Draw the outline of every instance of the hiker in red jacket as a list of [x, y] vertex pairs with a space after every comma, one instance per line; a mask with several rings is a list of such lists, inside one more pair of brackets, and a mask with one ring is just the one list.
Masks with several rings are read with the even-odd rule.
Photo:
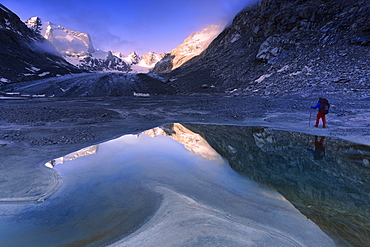
[[316, 123], [314, 127], [318, 127], [320, 119], [321, 119], [323, 124], [323, 128], [326, 128], [326, 115], [329, 111], [330, 104], [329, 104], [328, 100], [324, 99], [325, 98], [320, 97], [318, 102], [315, 106], [311, 106], [312, 109], [317, 109], [318, 107], [318, 112], [316, 118]]

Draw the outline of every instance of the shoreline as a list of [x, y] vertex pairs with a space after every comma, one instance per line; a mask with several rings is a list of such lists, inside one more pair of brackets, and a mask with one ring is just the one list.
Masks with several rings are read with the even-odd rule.
[[[310, 100], [291, 99], [296, 108], [283, 107], [287, 99], [264, 98], [258, 97], [213, 97], [157, 96], [147, 98], [129, 97], [94, 98], [72, 98], [34, 99], [11, 101], [1, 101], [1, 106], [0, 112], [3, 117], [0, 121], [0, 167], [3, 172], [0, 176], [0, 203], [13, 202], [22, 203], [18, 198], [31, 198], [40, 197], [45, 199], [52, 194], [48, 188], [55, 186], [55, 181], [49, 178], [54, 177], [53, 172], [42, 165], [55, 158], [63, 156], [88, 146], [101, 143], [128, 134], [136, 134], [149, 129], [169, 123], [191, 123], [248, 126], [262, 126], [280, 130], [297, 132], [334, 137], [364, 145], [370, 145], [370, 131], [368, 127], [366, 112], [370, 116], [369, 103], [358, 99], [357, 110], [352, 112], [342, 108], [335, 100], [331, 100], [332, 104], [332, 110], [328, 117], [328, 129], [308, 127], [308, 119]], [[312, 115], [311, 126], [314, 119]]]

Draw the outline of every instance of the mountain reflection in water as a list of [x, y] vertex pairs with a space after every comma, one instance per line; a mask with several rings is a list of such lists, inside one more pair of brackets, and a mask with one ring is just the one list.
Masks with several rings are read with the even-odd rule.
[[335, 239], [338, 246], [367, 246], [370, 242], [370, 146], [356, 144], [336, 138], [314, 136], [296, 132], [281, 131], [263, 127], [249, 127], [191, 124], [184, 124], [184, 126], [199, 134], [222, 156], [229, 161], [232, 168], [238, 172], [246, 175], [254, 180], [277, 190], [298, 209], [329, 235]]
[[267, 128], [192, 124], [170, 124], [135, 135], [127, 135], [111, 141], [89, 147], [49, 162], [44, 165], [58, 170], [63, 180], [63, 187], [43, 203], [36, 205], [0, 205], [0, 245], [13, 246], [63, 246], [67, 245], [84, 246], [88, 245], [137, 246], [335, 246], [365, 246], [369, 241], [369, 170], [370, 148], [333, 138], [312, 136], [300, 133], [285, 132]]

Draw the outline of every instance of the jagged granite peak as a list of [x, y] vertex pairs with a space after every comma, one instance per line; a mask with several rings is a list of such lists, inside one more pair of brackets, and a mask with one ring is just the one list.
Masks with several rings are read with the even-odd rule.
[[181, 45], [172, 50], [157, 64], [153, 70], [153, 72], [158, 73], [168, 72], [179, 67], [187, 61], [203, 52], [213, 40], [223, 29], [223, 27], [219, 25], [211, 25], [200, 31], [194, 32], [191, 36], [187, 37]]
[[67, 61], [79, 68], [90, 71], [111, 71], [128, 72], [131, 70], [129, 64], [124, 61], [120, 53], [115, 53], [111, 51], [106, 52], [99, 49], [94, 49], [93, 43], [89, 34], [77, 31], [71, 30], [62, 26], [47, 22], [42, 21], [40, 17], [33, 17], [24, 22], [29, 28], [42, 35], [53, 44], [56, 48], [64, 57]]
[[246, 95], [281, 96], [293, 94], [298, 94], [306, 97], [310, 95], [314, 96], [339, 92], [344, 92], [362, 97], [368, 97], [370, 89], [369, 77], [370, 71], [369, 67], [370, 61], [369, 51], [370, 39], [370, 1], [360, 0], [299, 0], [295, 1], [285, 0], [263, 0], [246, 8], [237, 14], [233, 21], [208, 47], [205, 51], [166, 76], [169, 83], [183, 93], [224, 93], [234, 95]]
[[122, 59], [123, 57], [122, 53], [120, 52], [113, 52], [112, 50], [112, 54], [117, 57]]
[[70, 73], [76, 73], [81, 71], [63, 59], [53, 45], [39, 34], [31, 30], [20, 20], [18, 16], [4, 6], [0, 4], [0, 45], [1, 49], [0, 56], [0, 85], [14, 82], [30, 80]]
[[7, 9], [5, 6], [0, 4], [0, 9], [1, 13], [0, 20], [0, 28], [4, 30], [3, 31], [7, 30], [16, 33], [21, 36], [28, 39], [38, 41], [43, 41], [43, 40], [39, 35], [35, 35], [34, 33], [29, 31], [20, 20], [18, 16], [14, 14], [11, 10]]
[[109, 60], [115, 59], [113, 58], [115, 57], [112, 52], [113, 51], [108, 51], [107, 58]]
[[123, 59], [126, 59], [124, 60], [131, 64], [138, 64], [140, 61], [140, 57], [135, 51], [131, 51], [129, 55]]
[[200, 31], [194, 32], [192, 35], [185, 39], [183, 43], [171, 51], [170, 53], [176, 55], [181, 55], [185, 56], [192, 55], [199, 55], [202, 51], [206, 49], [216, 36], [222, 31], [223, 27], [219, 25], [211, 25]]
[[61, 53], [74, 53], [78, 54], [85, 53], [93, 53], [95, 50], [91, 38], [89, 34], [71, 30], [62, 26], [54, 24], [50, 22], [43, 22], [40, 17], [33, 17], [24, 22], [27, 26], [36, 32], [40, 34], [50, 41], [57, 49]]
[[25, 23], [29, 28], [35, 32], [35, 33], [43, 35], [41, 34], [42, 30], [42, 24], [43, 26], [41, 18], [37, 17], [31, 17], [33, 18], [29, 18], [26, 22], [25, 20]]
[[154, 67], [154, 65], [162, 59], [165, 55], [165, 53], [160, 54], [153, 52], [149, 52], [144, 55], [140, 57], [140, 62], [141, 66], [146, 67]]
[[134, 51], [132, 51], [128, 56], [123, 58], [123, 59], [131, 65], [131, 71], [129, 72], [136, 73], [148, 73], [155, 65], [155, 64], [163, 58], [165, 54], [160, 54], [153, 52], [149, 52], [142, 56], [140, 56]]
[[[81, 49], [81, 51], [77, 50], [76, 52], [86, 51], [90, 53], [92, 53], [95, 51], [91, 38], [89, 34], [71, 30], [58, 25], [56, 25], [50, 22], [48, 22], [48, 26], [45, 35], [47, 39], [52, 40], [53, 40], [54, 43], [59, 42], [64, 43], [64, 39], [62, 42], [61, 39], [62, 37], [68, 41], [70, 42], [77, 43], [76, 40], [78, 41], [78, 40], [82, 41], [83, 45], [84, 46], [80, 45], [80, 47], [82, 47], [86, 49]], [[57, 42], [56, 37], [58, 37], [58, 41]], [[63, 36], [63, 34], [64, 33], [67, 35]], [[59, 30], [63, 32], [58, 32]]]

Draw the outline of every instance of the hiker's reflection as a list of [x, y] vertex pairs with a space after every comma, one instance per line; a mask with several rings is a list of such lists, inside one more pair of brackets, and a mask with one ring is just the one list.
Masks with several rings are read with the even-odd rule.
[[323, 144], [325, 137], [323, 136], [321, 136], [320, 141], [318, 136], [315, 136], [314, 138], [315, 150], [309, 149], [307, 150], [311, 151], [312, 154], [314, 158], [314, 160], [320, 160], [324, 158], [325, 154], [325, 148]]

